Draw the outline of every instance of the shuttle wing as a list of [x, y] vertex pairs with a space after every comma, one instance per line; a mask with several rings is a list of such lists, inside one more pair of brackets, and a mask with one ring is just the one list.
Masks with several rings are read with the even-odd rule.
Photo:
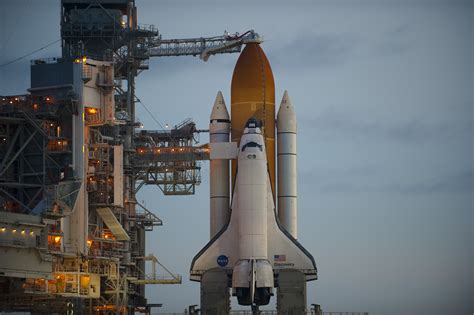
[[[238, 260], [238, 227], [232, 217], [232, 211], [230, 218], [226, 225], [209, 241], [193, 259], [190, 272], [191, 274], [190, 280], [195, 281], [200, 281], [203, 273], [208, 270], [214, 268], [224, 268], [230, 271]], [[231, 209], [239, 205], [233, 203], [237, 199], [232, 198], [233, 201]], [[233, 193], [237, 193], [237, 187]]]
[[307, 281], [316, 280], [317, 278], [317, 268], [314, 259], [310, 253], [280, 225], [274, 204], [271, 190], [271, 186], [269, 183], [269, 178], [267, 177], [268, 186], [267, 184], [267, 202], [268, 206], [267, 217], [268, 241], [268, 258], [273, 267], [275, 273], [283, 269], [294, 269], [299, 270], [305, 274]]

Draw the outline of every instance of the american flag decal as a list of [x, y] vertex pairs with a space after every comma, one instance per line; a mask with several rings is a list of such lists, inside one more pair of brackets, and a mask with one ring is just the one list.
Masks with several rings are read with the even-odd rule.
[[277, 262], [282, 262], [286, 261], [286, 255], [274, 255], [274, 261]]

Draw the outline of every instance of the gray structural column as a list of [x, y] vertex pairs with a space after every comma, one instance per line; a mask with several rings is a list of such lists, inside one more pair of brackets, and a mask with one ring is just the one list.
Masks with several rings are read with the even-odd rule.
[[277, 116], [277, 153], [278, 175], [278, 215], [281, 225], [297, 240], [297, 152], [296, 143], [297, 129], [296, 116], [290, 98], [285, 90]]
[[212, 315], [228, 315], [230, 312], [230, 294], [228, 286], [228, 278], [227, 273], [225, 270], [218, 268], [207, 270], [203, 275], [201, 281], [201, 306], [200, 304], [201, 314]]
[[307, 297], [306, 290], [306, 280], [305, 276], [301, 271], [288, 269], [289, 270], [281, 270], [279, 274], [279, 286], [277, 290], [277, 315], [295, 315], [306, 314]]
[[[230, 194], [229, 191], [229, 160], [224, 159], [210, 160], [210, 237], [211, 239], [219, 232], [229, 219], [230, 214], [229, 203]], [[214, 143], [229, 142], [230, 126], [230, 118], [222, 94], [219, 90], [215, 100], [210, 119], [209, 131], [210, 135], [210, 143]]]

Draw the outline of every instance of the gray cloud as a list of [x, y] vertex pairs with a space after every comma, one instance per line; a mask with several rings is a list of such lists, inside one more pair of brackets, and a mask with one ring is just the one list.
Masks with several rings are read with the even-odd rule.
[[[353, 52], [357, 47], [357, 41], [353, 35], [345, 34], [316, 34], [308, 32], [300, 32], [300, 35], [292, 38], [284, 44], [269, 52], [269, 57], [272, 61], [272, 66], [283, 67], [289, 70], [296, 70], [300, 71], [305, 69], [324, 68], [331, 68], [345, 63], [350, 57]], [[287, 57], [290, 53], [291, 58]]]
[[402, 193], [403, 194], [427, 194], [450, 193], [466, 193], [471, 194], [474, 190], [474, 172], [471, 170], [468, 171], [444, 176], [438, 176], [426, 181], [420, 181], [412, 183], [400, 184], [391, 184], [383, 187], [384, 190]]
[[382, 34], [380, 42], [376, 42], [373, 49], [375, 54], [383, 56], [393, 56], [400, 55], [407, 52], [415, 43], [415, 39], [413, 35], [413, 29], [409, 24], [404, 24], [388, 30]]
[[[419, 143], [429, 141], [434, 141], [445, 140], [473, 134], [474, 124], [472, 120], [467, 116], [461, 121], [452, 121], [440, 120], [436, 122], [429, 122], [423, 119], [425, 117], [408, 117], [401, 121], [396, 122], [392, 120], [377, 120], [372, 117], [366, 120], [364, 117], [358, 117], [350, 113], [339, 111], [333, 108], [328, 108], [315, 118], [308, 118], [303, 117], [302, 123], [312, 125], [317, 130], [317, 134], [332, 137], [339, 136], [346, 137], [356, 137], [388, 140], [406, 143]], [[469, 114], [469, 109], [464, 113]]]
[[[384, 177], [383, 171], [374, 166], [367, 165], [360, 167], [356, 167], [342, 168], [338, 170], [325, 170], [321, 169], [300, 173], [302, 183], [310, 183], [315, 186], [318, 191], [325, 193], [360, 193], [365, 192], [374, 193], [393, 193], [405, 195], [455, 194], [471, 194], [474, 190], [474, 172], [470, 169], [450, 174], [433, 176], [426, 179], [416, 179], [410, 178], [410, 181], [397, 180], [393, 178], [382, 180], [376, 176]], [[315, 178], [322, 179], [315, 182]]]

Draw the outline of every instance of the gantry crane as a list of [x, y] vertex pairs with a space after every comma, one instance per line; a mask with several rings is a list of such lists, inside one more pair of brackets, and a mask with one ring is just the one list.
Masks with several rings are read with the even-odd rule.
[[[137, 70], [148, 70], [148, 59], [151, 57], [193, 56], [199, 56], [201, 60], [207, 61], [211, 55], [230, 53], [237, 53], [241, 51], [243, 45], [250, 43], [261, 43], [264, 39], [252, 29], [241, 34], [237, 33], [232, 34], [226, 31], [221, 36], [189, 38], [181, 39], [163, 39], [157, 28], [153, 25], [143, 25], [139, 24], [132, 27], [124, 27], [120, 33], [123, 38], [136, 38], [134, 47], [129, 47], [115, 50], [114, 59], [118, 65], [123, 64], [125, 61], [130, 62], [130, 56], [133, 56]], [[124, 70], [128, 68], [121, 68]]]
[[162, 40], [160, 35], [158, 41], [150, 40], [149, 56], [152, 57], [179, 56], [199, 56], [202, 60], [207, 61], [210, 56], [216, 54], [231, 53], [240, 52], [243, 45], [249, 43], [261, 43], [262, 39], [258, 33], [254, 32], [254, 30], [250, 30], [240, 35], [239, 33], [229, 34], [226, 30], [222, 36], [179, 39], [166, 39]]

